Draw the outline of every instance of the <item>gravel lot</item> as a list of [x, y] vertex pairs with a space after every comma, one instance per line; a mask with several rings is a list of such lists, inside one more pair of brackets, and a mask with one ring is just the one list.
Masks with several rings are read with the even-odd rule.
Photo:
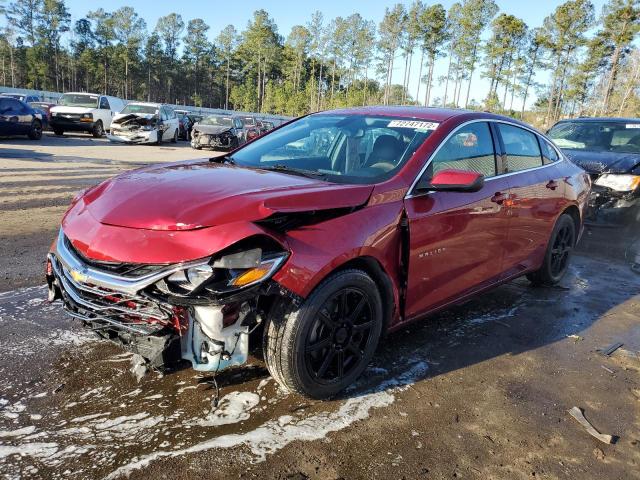
[[[220, 375], [222, 402], [216, 411], [212, 407], [213, 390], [207, 378], [187, 369], [163, 375], [150, 373], [138, 383], [130, 372], [132, 357], [109, 344], [98, 342], [62, 313], [59, 304], [46, 304], [42, 278], [43, 259], [65, 207], [76, 191], [128, 168], [149, 163], [203, 157], [184, 143], [159, 147], [119, 146], [80, 135], [66, 138], [45, 137], [41, 143], [24, 140], [0, 140], [0, 269], [0, 357], [0, 477], [37, 479], [156, 478], [393, 479], [440, 478], [507, 479], [640, 479], [640, 277], [631, 271], [621, 250], [609, 248], [611, 232], [590, 231], [562, 286], [536, 290], [520, 279], [391, 336], [381, 347], [367, 374], [341, 397], [328, 402], [314, 402], [280, 391], [269, 377], [260, 358], [252, 357], [249, 365]], [[600, 432], [617, 436], [616, 443], [607, 446], [590, 436], [566, 411], [577, 405]], [[597, 351], [615, 342], [625, 343], [608, 358]]]

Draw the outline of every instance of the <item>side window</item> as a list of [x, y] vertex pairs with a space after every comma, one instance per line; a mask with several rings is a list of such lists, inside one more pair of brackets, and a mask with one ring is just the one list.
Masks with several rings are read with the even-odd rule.
[[165, 107], [160, 107], [160, 118], [162, 121], [166, 121], [168, 119]]
[[242, 129], [242, 123], [239, 119], [235, 119], [234, 121], [235, 123], [235, 127], [238, 129]]
[[105, 97], [101, 97], [100, 99], [100, 103], [99, 108], [102, 109], [110, 109], [110, 106], [107, 98]]
[[506, 173], [519, 171], [537, 167], [542, 165], [542, 160], [540, 148], [535, 134], [521, 128], [506, 124], [496, 123], [504, 144], [506, 155], [506, 163], [505, 167]]
[[542, 154], [543, 164], [551, 164], [561, 159], [556, 151], [544, 138], [538, 137], [541, 146]]
[[487, 177], [496, 176], [496, 162], [493, 141], [489, 127], [486, 122], [472, 123], [457, 130], [441, 147], [433, 158], [426, 174], [430, 178], [440, 171], [448, 169], [468, 170], [480, 173]]

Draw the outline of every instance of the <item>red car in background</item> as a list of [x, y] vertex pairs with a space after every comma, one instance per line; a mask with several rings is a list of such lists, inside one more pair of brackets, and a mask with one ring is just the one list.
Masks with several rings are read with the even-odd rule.
[[222, 157], [147, 167], [121, 174], [77, 196], [62, 220], [62, 227], [48, 257], [47, 279], [51, 299], [62, 298], [65, 309], [99, 334], [137, 352], [157, 367], [179, 357], [189, 361], [196, 370], [215, 372], [247, 361], [250, 341], [259, 341], [270, 373], [285, 388], [315, 398], [328, 398], [352, 383], [371, 360], [381, 335], [506, 281], [525, 275], [535, 284], [554, 284], [562, 278], [582, 229], [584, 209], [590, 187], [589, 175], [566, 159], [548, 138], [521, 122], [491, 114], [431, 108], [375, 107], [324, 112], [297, 119]]

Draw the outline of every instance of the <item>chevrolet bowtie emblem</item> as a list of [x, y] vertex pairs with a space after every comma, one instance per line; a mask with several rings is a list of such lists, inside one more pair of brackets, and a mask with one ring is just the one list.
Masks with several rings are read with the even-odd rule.
[[87, 276], [84, 272], [76, 270], [70, 270], [70, 274], [74, 281], [82, 283], [86, 282], [87, 278]]

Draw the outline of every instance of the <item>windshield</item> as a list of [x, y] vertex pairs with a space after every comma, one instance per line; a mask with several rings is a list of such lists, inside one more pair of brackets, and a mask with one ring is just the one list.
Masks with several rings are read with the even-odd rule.
[[317, 114], [295, 121], [251, 143], [234, 153], [230, 160], [241, 166], [288, 171], [293, 174], [308, 173], [326, 180], [341, 183], [375, 183], [392, 177], [437, 127], [437, 123], [426, 121], [377, 116]]
[[25, 95], [4, 93], [3, 96], [4, 96], [24, 101], [25, 97]]
[[233, 126], [231, 117], [215, 116], [212, 115], [207, 117], [198, 122], [202, 125], [207, 125], [220, 126], [231, 127]]
[[59, 101], [59, 105], [68, 106], [82, 107], [87, 108], [98, 108], [99, 95], [81, 94], [63, 94]]
[[557, 146], [564, 149], [570, 149], [592, 151], [628, 153], [635, 153], [640, 154], [640, 123], [618, 121], [614, 122], [608, 121], [597, 122], [593, 121], [570, 121], [557, 124], [549, 131], [549, 137], [554, 140]]
[[250, 117], [243, 117], [245, 118], [241, 118], [241, 120], [244, 126], [251, 126], [255, 125], [255, 119], [254, 119]]
[[132, 104], [130, 103], [125, 106], [120, 113], [125, 114], [149, 114], [154, 115], [158, 113], [158, 107], [154, 105]]

